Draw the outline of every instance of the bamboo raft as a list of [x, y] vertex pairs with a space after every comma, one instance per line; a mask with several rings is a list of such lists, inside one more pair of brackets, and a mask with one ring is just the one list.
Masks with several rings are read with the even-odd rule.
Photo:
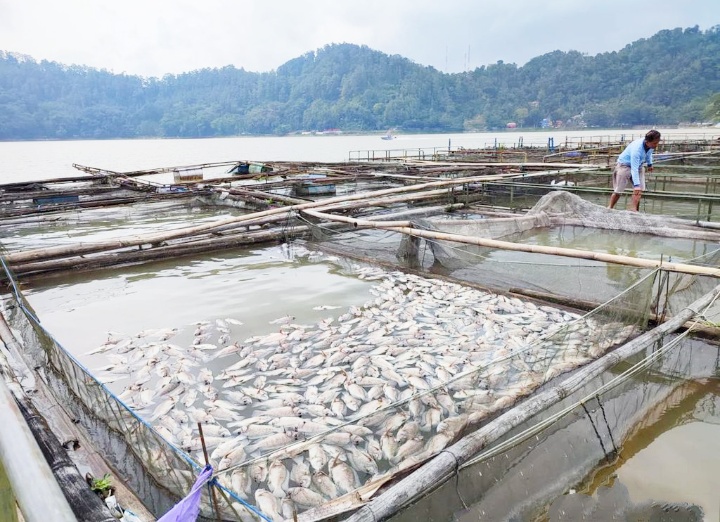
[[[151, 234], [95, 243], [45, 248], [24, 252], [9, 252], [6, 258], [11, 268], [19, 275], [39, 274], [70, 269], [82, 269], [148, 261], [159, 258], [275, 241], [284, 235], [282, 224], [291, 213], [319, 211], [314, 217], [333, 220], [337, 225], [370, 226], [367, 222], [388, 221], [374, 216], [396, 205], [409, 203], [419, 207], [441, 204], [461, 204], [466, 210], [490, 200], [498, 187], [519, 194], [524, 192], [541, 194], [548, 191], [548, 180], [566, 179], [565, 190], [582, 194], [589, 191], [608, 195], [608, 189], [587, 186], [587, 181], [568, 186], [568, 179], [591, 180], [603, 168], [599, 165], [463, 163], [413, 162], [374, 164], [274, 163], [270, 172], [246, 176], [223, 176], [198, 183], [165, 184], [149, 179], [154, 175], [182, 170], [227, 167], [238, 162], [175, 166], [129, 172], [116, 172], [79, 165], [74, 166], [89, 175], [65, 179], [50, 179], [0, 186], [0, 227], [36, 220], [56, 221], [62, 211], [164, 201], [195, 200], [211, 206], [230, 206], [243, 209], [244, 215], [222, 219], [200, 226], [189, 226], [171, 232]], [[339, 188], [347, 187], [345, 194], [334, 197], [302, 198], [290, 195], [298, 177], [310, 171], [321, 171]], [[646, 197], [686, 199], [708, 205], [708, 219], [712, 213], [712, 204], [719, 196], [715, 194], [684, 194], [664, 191], [650, 194]], [[406, 223], [395, 225], [385, 223], [385, 227], [400, 233], [429, 237], [427, 233], [409, 229]], [[340, 219], [349, 212], [363, 212], [362, 223]], [[569, 255], [598, 259], [588, 252], [564, 252]], [[290, 230], [295, 235], [308, 234], [308, 228], [300, 226]], [[604, 257], [603, 261], [637, 263], [633, 260]], [[57, 197], [57, 203], [36, 204], [40, 197], [47, 201]], [[487, 243], [495, 248], [519, 248], [515, 246]], [[656, 265], [641, 262], [642, 266]]]

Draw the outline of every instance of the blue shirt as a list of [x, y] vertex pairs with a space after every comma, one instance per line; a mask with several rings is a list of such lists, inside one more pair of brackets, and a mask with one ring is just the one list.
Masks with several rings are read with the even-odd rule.
[[654, 149], [650, 148], [646, 151], [644, 145], [645, 139], [641, 138], [630, 143], [619, 156], [617, 162], [623, 164], [630, 165], [633, 184], [634, 187], [638, 187], [640, 184], [639, 170], [643, 163], [646, 163], [650, 168], [652, 165], [652, 157]]

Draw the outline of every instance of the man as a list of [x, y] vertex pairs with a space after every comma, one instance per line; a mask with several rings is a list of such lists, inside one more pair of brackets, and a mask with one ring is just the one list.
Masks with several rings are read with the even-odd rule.
[[638, 211], [642, 193], [645, 189], [645, 170], [642, 165], [647, 163], [647, 172], [653, 172], [652, 156], [659, 143], [662, 134], [656, 130], [650, 130], [643, 138], [631, 142], [619, 156], [612, 175], [613, 189], [608, 208], [613, 209], [629, 181], [633, 184], [632, 205], [631, 210]]

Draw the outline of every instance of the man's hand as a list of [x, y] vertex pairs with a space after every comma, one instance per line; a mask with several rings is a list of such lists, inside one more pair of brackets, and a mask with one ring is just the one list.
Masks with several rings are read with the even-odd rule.
[[649, 166], [646, 168], [647, 172], [653, 172], [653, 168], [654, 170], [653, 166]]

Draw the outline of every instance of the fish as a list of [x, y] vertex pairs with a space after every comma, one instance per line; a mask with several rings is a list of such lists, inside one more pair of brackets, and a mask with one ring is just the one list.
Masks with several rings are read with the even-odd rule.
[[313, 507], [321, 505], [324, 501], [324, 498], [318, 493], [308, 488], [302, 487], [294, 487], [288, 489], [288, 495], [291, 500], [303, 507]]
[[310, 463], [300, 456], [293, 458], [293, 462], [289, 476], [291, 481], [303, 487], [309, 487], [313, 478], [310, 474]]
[[348, 493], [353, 491], [359, 487], [359, 480], [355, 471], [347, 464], [336, 458], [330, 468], [330, 476], [333, 482], [341, 493]]
[[325, 465], [328, 461], [328, 455], [319, 444], [312, 444], [308, 449], [308, 456], [310, 464], [313, 470], [320, 471]]
[[333, 499], [339, 496], [337, 487], [331, 478], [327, 474], [322, 471], [317, 471], [311, 476], [312, 483], [318, 491], [328, 499]]
[[267, 436], [255, 444], [248, 448], [249, 452], [252, 453], [259, 450], [262, 451], [278, 449], [288, 445], [298, 440], [298, 435], [282, 432]]
[[357, 448], [350, 447], [347, 454], [349, 462], [355, 470], [360, 471], [372, 476], [378, 474], [378, 466], [374, 458], [367, 453]]
[[420, 452], [424, 447], [423, 437], [419, 436], [410, 439], [398, 447], [394, 457], [389, 460], [395, 464], [405, 459]]
[[247, 455], [245, 449], [242, 445], [239, 445], [229, 452], [219, 461], [218, 466], [218, 470], [226, 469], [240, 463], [245, 459]]
[[270, 492], [279, 498], [283, 498], [288, 490], [289, 478], [289, 473], [284, 463], [280, 460], [273, 460], [270, 464], [268, 471], [267, 485]]
[[256, 503], [261, 512], [268, 516], [272, 520], [283, 520], [279, 512], [280, 506], [279, 499], [269, 491], [261, 488], [256, 490], [254, 495]]
[[288, 315], [269, 321], [269, 324], [279, 324], [283, 325], [291, 323], [295, 318], [295, 317], [291, 315]]

